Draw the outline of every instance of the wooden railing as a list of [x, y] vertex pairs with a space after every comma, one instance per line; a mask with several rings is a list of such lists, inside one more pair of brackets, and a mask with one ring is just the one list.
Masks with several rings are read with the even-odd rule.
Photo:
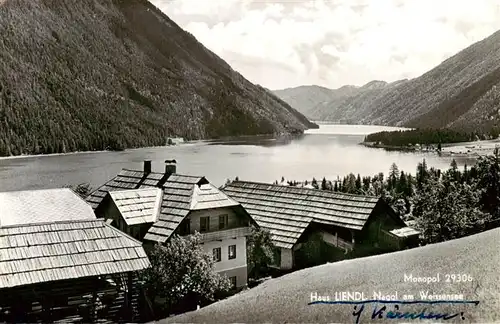
[[349, 251], [353, 249], [353, 244], [350, 242], [349, 242], [337, 237], [337, 247], [344, 249]]
[[201, 238], [202, 242], [206, 242], [231, 238], [246, 236], [251, 234], [251, 227], [238, 227], [240, 228], [235, 228], [217, 231], [205, 233], [201, 233]]
[[323, 240], [327, 243], [345, 250], [349, 251], [353, 249], [353, 245], [352, 242], [347, 241], [339, 237], [330, 233], [324, 232], [322, 232]]

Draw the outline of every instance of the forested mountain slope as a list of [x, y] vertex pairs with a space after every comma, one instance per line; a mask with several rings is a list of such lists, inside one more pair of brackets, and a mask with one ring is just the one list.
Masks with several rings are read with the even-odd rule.
[[392, 125], [401, 125], [413, 127], [449, 127], [464, 130], [481, 130], [486, 131], [499, 124], [500, 118], [499, 112], [500, 82], [500, 31], [487, 38], [474, 44], [450, 58], [422, 76], [396, 87], [389, 93], [377, 101], [371, 114], [365, 118], [375, 123], [382, 123]]
[[[408, 81], [404, 80], [380, 86], [370, 90], [356, 92], [346, 98], [330, 100], [316, 105], [314, 109], [297, 105], [294, 108], [307, 114], [309, 118], [320, 120], [341, 121], [347, 121], [351, 123], [434, 128], [450, 127], [458, 130], [487, 132], [493, 128], [500, 126], [500, 30], [487, 38], [468, 47], [421, 76]], [[275, 92], [286, 101], [292, 95], [282, 96], [279, 90]], [[314, 91], [309, 96], [314, 97]], [[294, 102], [289, 101], [293, 106]]]
[[359, 121], [364, 116], [370, 114], [374, 102], [390, 91], [395, 85], [400, 84], [399, 82], [390, 84], [382, 81], [372, 81], [361, 87], [357, 88], [356, 92], [348, 96], [341, 97], [326, 103], [321, 104], [316, 107], [315, 113], [319, 115], [319, 120], [334, 120], [343, 123], [351, 124], [368, 123], [365, 121], [361, 122]]
[[268, 133], [297, 133], [314, 126], [303, 116], [275, 96], [249, 82], [216, 55], [208, 50], [191, 35], [183, 30], [154, 6], [145, 0], [0, 0], [0, 155], [9, 155], [123, 148], [158, 145], [164, 145], [168, 136], [180, 136], [189, 139]]
[[351, 123], [355, 124], [360, 123], [360, 116], [369, 112], [374, 101], [393, 87], [408, 80], [403, 80], [389, 84], [388, 82], [374, 80], [360, 87], [349, 85], [336, 89], [330, 89], [313, 85], [311, 86], [302, 86], [280, 90], [275, 90], [276, 95], [298, 110], [311, 120], [324, 121], [332, 121], [340, 123]]
[[332, 90], [332, 89], [314, 85], [302, 86], [280, 90], [275, 90], [274, 93], [283, 100], [293, 107], [297, 109], [307, 117], [313, 120], [321, 120], [321, 111], [318, 111], [318, 106], [320, 105], [329, 103], [337, 99], [345, 98], [350, 95], [354, 95], [358, 93], [358, 88], [353, 86], [345, 86], [341, 88]]

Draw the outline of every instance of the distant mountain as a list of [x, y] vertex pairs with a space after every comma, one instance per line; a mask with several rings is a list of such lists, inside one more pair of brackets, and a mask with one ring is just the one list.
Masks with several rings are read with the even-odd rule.
[[[450, 128], [470, 131], [477, 130], [485, 132], [500, 125], [500, 30], [487, 38], [470, 46], [423, 75], [411, 80], [402, 80], [388, 84], [377, 81], [375, 87], [372, 82], [355, 90], [351, 95], [339, 98], [336, 94], [339, 89], [324, 91], [326, 100], [322, 98], [317, 100], [303, 98], [317, 98], [317, 91], [311, 87], [304, 87], [275, 91], [277, 95], [313, 120], [346, 121], [352, 123], [415, 127]], [[309, 105], [304, 105], [303, 102], [313, 102]]]
[[[360, 87], [349, 85], [336, 89], [329, 89], [324, 87], [314, 86], [303, 86], [274, 91], [278, 96], [312, 120], [323, 121], [333, 121], [341, 123], [357, 124], [362, 123], [360, 117], [370, 111], [370, 108], [374, 101], [398, 83], [389, 84], [383, 81], [374, 80]], [[407, 80], [401, 80], [400, 84]]]
[[289, 88], [287, 89], [274, 91], [275, 94], [293, 107], [297, 109], [307, 117], [313, 120], [320, 120], [319, 117], [321, 113], [317, 111], [318, 105], [327, 104], [337, 99], [356, 93], [357, 88], [355, 87], [348, 86], [335, 90], [330, 89], [323, 87], [313, 85], [311, 86], [301, 86], [294, 88]]
[[249, 82], [146, 0], [0, 0], [0, 155], [10, 155], [124, 148], [157, 145], [164, 145], [168, 136], [200, 139], [227, 136], [278, 133], [298, 133], [315, 125], [273, 94]]
[[365, 124], [370, 123], [362, 119], [363, 117], [370, 113], [374, 102], [388, 92], [395, 85], [380, 81], [372, 81], [361, 87], [357, 87], [355, 92], [347, 96], [339, 97], [326, 104], [321, 104], [317, 106], [315, 110], [319, 116], [319, 120], [334, 120], [341, 123], [354, 124]]

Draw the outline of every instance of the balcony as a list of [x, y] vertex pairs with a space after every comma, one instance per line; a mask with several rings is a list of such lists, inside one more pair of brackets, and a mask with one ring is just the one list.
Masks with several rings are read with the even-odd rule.
[[349, 251], [353, 250], [353, 244], [350, 242], [349, 242], [337, 237], [337, 244], [336, 246], [347, 251]]
[[347, 241], [341, 238], [337, 235], [333, 235], [330, 233], [325, 232], [321, 232], [324, 241], [329, 244], [347, 251], [351, 251], [352, 250], [354, 246], [352, 242]]
[[238, 237], [247, 236], [251, 234], [251, 227], [238, 227], [240, 228], [235, 228], [217, 231], [204, 233], [201, 233], [201, 238], [202, 242], [207, 242], [211, 241], [228, 239]]

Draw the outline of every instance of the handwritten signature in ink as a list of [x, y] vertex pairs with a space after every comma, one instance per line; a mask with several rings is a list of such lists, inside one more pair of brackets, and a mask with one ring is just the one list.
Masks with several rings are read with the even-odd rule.
[[464, 312], [460, 312], [452, 314], [428, 312], [426, 308], [419, 312], [401, 312], [399, 304], [471, 304], [478, 305], [480, 301], [453, 301], [449, 300], [431, 301], [398, 301], [376, 300], [368, 300], [364, 301], [315, 301], [308, 304], [354, 304], [354, 310], [352, 314], [355, 318], [355, 324], [359, 324], [361, 316], [365, 308], [365, 304], [394, 304], [394, 310], [387, 310], [387, 306], [378, 307], [378, 305], [375, 306], [372, 312], [371, 319], [409, 319], [413, 320], [418, 319], [435, 319], [448, 320], [459, 317], [463, 320], [465, 320]]

